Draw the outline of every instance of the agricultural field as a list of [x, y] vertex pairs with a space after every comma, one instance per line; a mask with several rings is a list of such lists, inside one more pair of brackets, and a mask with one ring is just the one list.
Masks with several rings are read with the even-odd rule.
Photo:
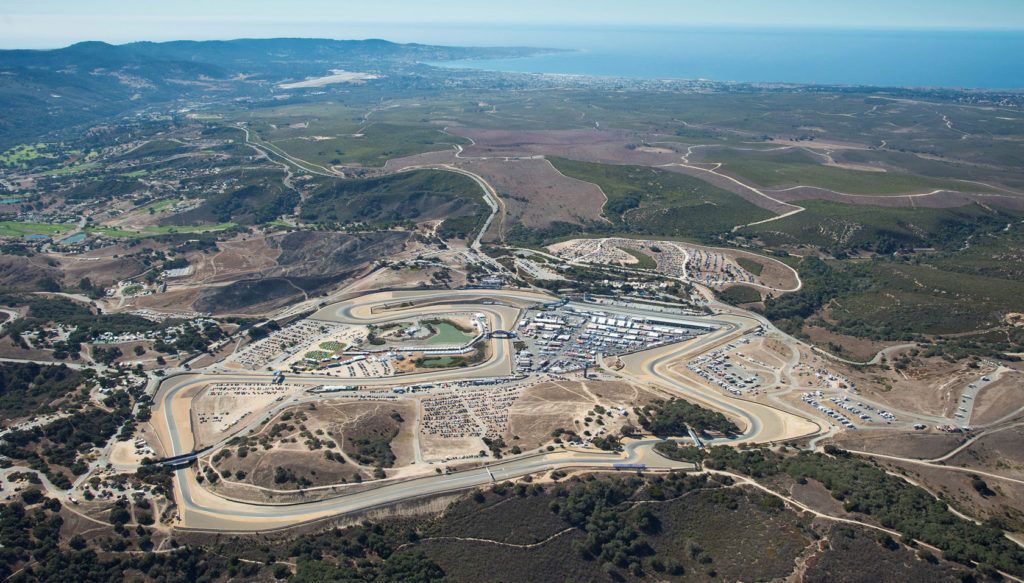
[[308, 135], [345, 132], [352, 133], [358, 128], [371, 106], [366, 99], [357, 97], [349, 104], [330, 99], [314, 103], [288, 104], [265, 104], [261, 107], [250, 109], [223, 108], [219, 113], [226, 124], [244, 123], [249, 125], [250, 129], [255, 130], [265, 139], [270, 141]]

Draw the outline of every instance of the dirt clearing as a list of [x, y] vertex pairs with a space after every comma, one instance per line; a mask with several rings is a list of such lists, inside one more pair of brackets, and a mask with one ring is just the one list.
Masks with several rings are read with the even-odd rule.
[[[536, 385], [524, 391], [523, 395], [512, 407], [509, 416], [509, 428], [505, 439], [507, 443], [517, 445], [525, 451], [550, 443], [553, 438], [552, 432], [559, 428], [571, 430], [583, 435], [586, 430], [596, 435], [598, 431], [616, 434], [621, 426], [628, 423], [634, 407], [642, 406], [658, 395], [629, 383], [613, 381], [553, 381]], [[608, 413], [601, 415], [587, 413], [594, 411], [595, 406], [603, 406]], [[620, 407], [625, 409], [628, 415], [621, 415]], [[600, 416], [602, 424], [596, 422]], [[589, 415], [592, 421], [585, 420]], [[520, 440], [513, 440], [516, 435]]]
[[913, 432], [897, 433], [886, 431], [846, 433], [835, 439], [836, 446], [846, 449], [919, 459], [932, 459], [944, 455], [962, 443], [967, 438], [962, 434]]
[[1013, 371], [1003, 374], [999, 379], [992, 382], [983, 387], [978, 394], [971, 419], [972, 424], [983, 425], [994, 422], [1019, 409], [1024, 406], [1024, 373]]
[[594, 184], [567, 177], [559, 172], [546, 159], [512, 159], [490, 158], [485, 160], [471, 159], [459, 160], [458, 166], [481, 176], [493, 186], [503, 200], [508, 214], [507, 220], [521, 223], [528, 228], [546, 228], [556, 222], [579, 224], [600, 220], [602, 208], [607, 199], [599, 187]]

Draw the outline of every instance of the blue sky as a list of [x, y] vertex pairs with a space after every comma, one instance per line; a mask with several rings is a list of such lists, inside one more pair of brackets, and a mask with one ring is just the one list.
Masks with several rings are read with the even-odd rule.
[[1024, 0], [717, 0], [516, 0], [500, 3], [483, 0], [386, 0], [364, 1], [338, 0], [91, 0], [3, 0], [0, 9], [0, 45], [4, 48], [51, 48], [87, 39], [119, 43], [138, 40], [219, 39], [246, 37], [297, 36], [339, 38], [384, 38], [401, 42], [464, 44], [536, 44], [538, 36], [523, 33], [527, 27], [610, 26], [718, 26], [1024, 30]]

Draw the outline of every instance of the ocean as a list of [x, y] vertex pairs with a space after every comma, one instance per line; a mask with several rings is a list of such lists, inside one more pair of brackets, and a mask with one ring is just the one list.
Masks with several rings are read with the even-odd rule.
[[[568, 52], [512, 59], [458, 61], [430, 64], [455, 68], [473, 68], [498, 71], [649, 78], [705, 79], [723, 81], [1008, 89], [1024, 89], [1024, 31], [945, 31], [700, 28], [596, 29], [545, 29], [506, 29], [487, 36], [488, 44], [497, 44], [572, 49]], [[481, 40], [486, 33], [478, 30], [474, 37]], [[444, 44], [475, 44], [470, 42], [450, 42]]]

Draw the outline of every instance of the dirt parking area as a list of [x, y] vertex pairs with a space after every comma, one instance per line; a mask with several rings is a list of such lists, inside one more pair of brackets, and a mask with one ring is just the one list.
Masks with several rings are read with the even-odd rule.
[[501, 438], [507, 430], [510, 410], [521, 394], [522, 387], [518, 385], [503, 386], [457, 387], [448, 390], [438, 391], [420, 400], [420, 431], [424, 446], [424, 459], [430, 461], [469, 457], [478, 454], [483, 443], [482, 438]]
[[977, 395], [971, 419], [972, 424], [979, 426], [989, 424], [1001, 419], [1024, 406], [1024, 373], [1017, 371], [1004, 372], [1000, 378], [984, 386]]
[[[667, 275], [695, 281], [713, 287], [719, 287], [735, 284], [750, 284], [779, 291], [794, 290], [798, 285], [798, 277], [794, 270], [774, 259], [744, 251], [702, 246], [679, 242], [620, 238], [574, 239], [557, 243], [548, 247], [551, 252], [568, 261], [584, 263], [630, 265], [639, 261], [625, 250], [634, 250], [650, 257], [656, 264], [655, 271]], [[740, 265], [747, 264], [754, 272]]]
[[965, 387], [987, 371], [985, 364], [979, 369], [968, 368], [965, 363], [950, 363], [938, 357], [919, 360], [904, 371], [889, 371], [893, 388], [889, 391], [877, 393], [876, 398], [898, 408], [951, 417], [960, 404], [961, 395]]
[[[0, 358], [7, 358], [23, 360], [53, 361], [59, 365], [59, 362], [53, 360], [52, 351], [32, 348], [27, 349], [14, 345], [10, 337], [0, 338]], [[72, 359], [67, 362], [77, 362]]]
[[817, 511], [840, 517], [854, 517], [854, 515], [846, 512], [841, 501], [835, 499], [828, 490], [819, 481], [812, 479], [807, 479], [804, 484], [796, 483], [790, 486], [790, 494], [796, 500]]
[[303, 388], [299, 386], [284, 384], [277, 385], [266, 382], [225, 382], [211, 384], [202, 389], [194, 399], [190, 410], [196, 447], [202, 447], [215, 443], [228, 435], [243, 420], [257, 415], [278, 403], [291, 397]]
[[786, 365], [792, 355], [792, 351], [783, 343], [771, 338], [767, 338], [763, 337], [753, 337], [748, 344], [738, 346], [731, 354], [735, 354], [741, 359], [754, 367], [774, 371], [779, 371]]
[[[138, 250], [119, 244], [92, 250], [72, 256], [59, 256], [66, 283], [77, 282], [84, 277], [88, 277], [96, 285], [107, 285], [123, 279], [140, 275], [146, 270], [146, 266], [137, 258], [124, 256]], [[161, 250], [165, 249], [170, 245], [147, 242], [146, 246]]]
[[467, 436], [463, 437], [449, 437], [438, 435], [421, 435], [420, 440], [422, 455], [425, 462], [442, 462], [463, 459], [477, 458], [480, 451], [486, 451], [487, 448], [480, 437]]
[[[860, 394], [886, 408], [927, 415], [949, 417], [952, 423], [953, 415], [960, 403], [960, 398], [964, 388], [987, 371], [985, 364], [979, 369], [973, 369], [961, 362], [951, 363], [939, 357], [924, 358], [918, 357], [912, 359], [906, 367], [898, 369], [886, 363], [896, 354], [890, 353], [883, 362], [888, 367], [876, 366], [854, 367], [801, 348], [801, 359], [794, 371], [793, 380], [808, 391], [835, 385], [837, 381], [827, 381], [827, 377], [834, 377], [840, 381], [849, 381], [856, 386]], [[818, 376], [821, 371], [825, 371], [824, 380]]]
[[137, 449], [133, 441], [119, 441], [114, 444], [109, 455], [109, 461], [116, 466], [135, 466], [141, 464], [143, 459], [147, 457], [154, 457], [153, 453], [148, 455], [136, 452], [140, 450]]
[[858, 431], [844, 433], [832, 441], [840, 448], [852, 450], [919, 459], [932, 459], [944, 455], [958, 446], [966, 440], [966, 435], [937, 432]]

